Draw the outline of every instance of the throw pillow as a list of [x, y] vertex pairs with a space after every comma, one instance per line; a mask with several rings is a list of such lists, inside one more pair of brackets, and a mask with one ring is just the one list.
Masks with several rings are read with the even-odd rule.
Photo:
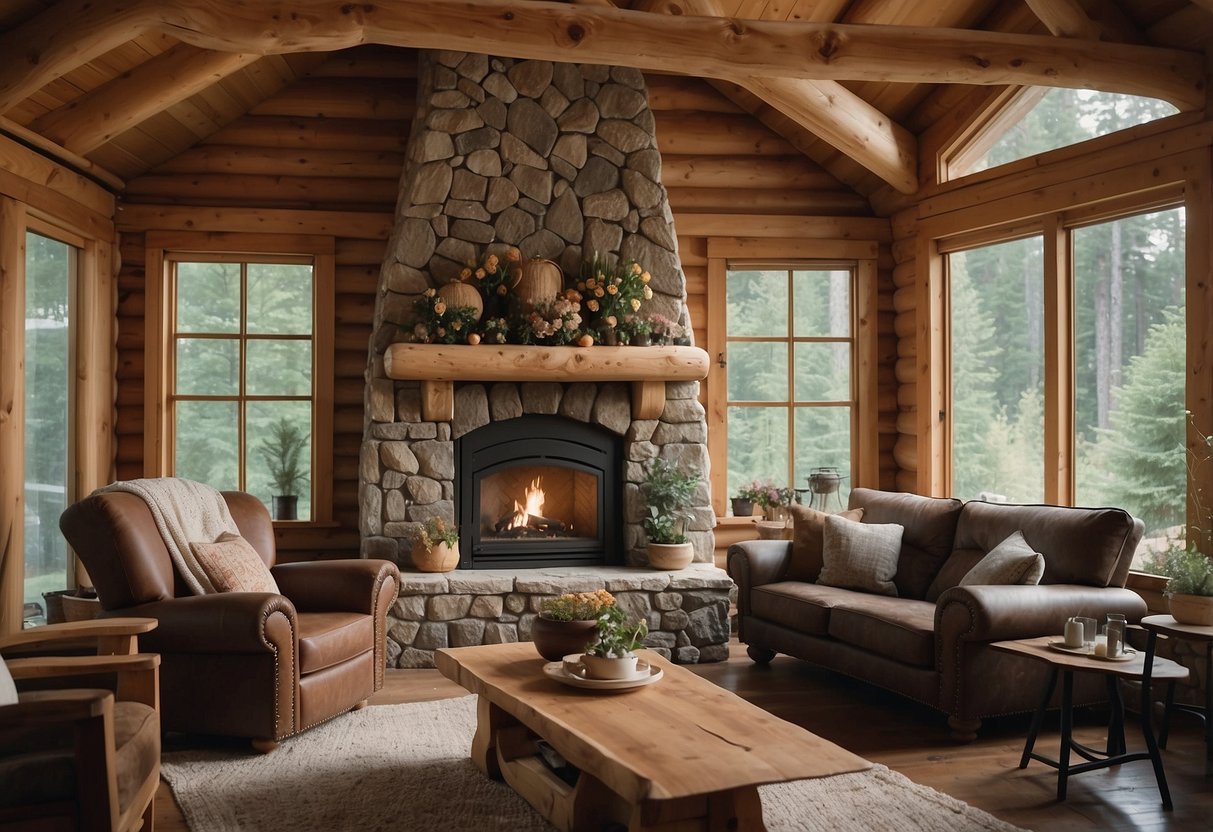
[[262, 592], [279, 593], [278, 587], [268, 568], [252, 545], [242, 537], [225, 531], [212, 543], [195, 542], [190, 544], [191, 550], [215, 589], [220, 592]]
[[893, 578], [896, 574], [904, 527], [898, 524], [872, 524], [852, 522], [832, 514], [824, 519], [823, 567], [817, 583], [826, 585], [891, 596], [898, 594]]
[[[816, 582], [823, 566], [822, 554], [824, 537], [824, 522], [828, 514], [802, 505], [795, 505], [788, 507], [793, 519], [793, 538], [786, 579], [807, 582]], [[839, 513], [835, 516], [859, 523], [865, 510], [861, 507]]]
[[959, 586], [982, 585], [1037, 585], [1044, 573], [1044, 557], [1035, 551], [1027, 543], [1021, 531], [1015, 531], [990, 551], [961, 578]]
[[10, 673], [5, 664], [2, 656], [0, 656], [0, 706], [16, 704], [18, 701], [18, 695], [13, 678]]

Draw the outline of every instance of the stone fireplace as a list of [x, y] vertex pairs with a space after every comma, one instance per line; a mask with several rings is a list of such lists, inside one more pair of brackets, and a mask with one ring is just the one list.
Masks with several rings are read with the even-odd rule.
[[[570, 280], [586, 257], [594, 255], [635, 260], [652, 274], [653, 297], [643, 311], [662, 314], [690, 330], [685, 286], [643, 74], [636, 69], [507, 59], [467, 53], [421, 52], [417, 103], [393, 230], [381, 272], [368, 363], [364, 435], [360, 459], [361, 549], [366, 556], [389, 558], [408, 570], [412, 540], [420, 524], [437, 515], [461, 525], [461, 568], [445, 577], [408, 574], [392, 635], [401, 665], [428, 664], [434, 647], [529, 637], [529, 622], [542, 598], [557, 592], [604, 587], [621, 594], [621, 603], [650, 620], [654, 646], [686, 662], [727, 655], [727, 578], [714, 568], [705, 419], [697, 381], [673, 381], [659, 386], [660, 399], [651, 401], [654, 388], [618, 381], [586, 380], [578, 374], [453, 377], [453, 408], [437, 418], [423, 366], [400, 375], [384, 352], [410, 337], [417, 297], [455, 278], [479, 253], [516, 245], [525, 256], [552, 259]], [[625, 568], [647, 566], [639, 489], [648, 462], [658, 456], [704, 474], [689, 530], [698, 573], [678, 576], [652, 572], [633, 575]], [[526, 491], [535, 477], [548, 478], [553, 495], [524, 531], [497, 527], [518, 501], [525, 510]], [[549, 449], [521, 462], [498, 448], [500, 437], [535, 420]], [[493, 346], [451, 346], [491, 357]], [[424, 364], [424, 360], [405, 356], [395, 361]], [[536, 438], [527, 426], [522, 441]]]

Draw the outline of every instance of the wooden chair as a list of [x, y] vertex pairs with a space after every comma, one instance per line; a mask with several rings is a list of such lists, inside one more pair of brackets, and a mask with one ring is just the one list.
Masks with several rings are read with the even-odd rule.
[[[0, 638], [0, 652], [30, 656], [7, 658], [0, 665], [0, 677], [10, 674], [15, 681], [31, 685], [62, 684], [61, 677], [91, 677], [85, 685], [102, 675], [117, 679], [117, 693], [95, 688], [24, 690], [13, 704], [0, 705], [0, 818], [0, 830], [153, 830], [154, 797], [160, 773], [159, 655], [135, 653], [137, 636], [156, 627], [155, 619], [115, 618], [38, 627]], [[96, 645], [96, 655], [49, 655], [47, 650]], [[0, 678], [0, 698], [7, 684]]]

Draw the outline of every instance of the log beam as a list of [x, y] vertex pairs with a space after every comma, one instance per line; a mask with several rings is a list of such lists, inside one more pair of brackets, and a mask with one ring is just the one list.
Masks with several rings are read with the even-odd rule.
[[1102, 27], [1088, 16], [1077, 0], [1025, 0], [1028, 6], [1053, 35], [1065, 38], [1075, 38], [1098, 40], [1102, 32]]
[[262, 57], [257, 53], [218, 52], [205, 50], [186, 44], [179, 44], [71, 102], [41, 116], [30, 125], [32, 129], [77, 154], [86, 154], [153, 115], [192, 96]]
[[370, 42], [405, 47], [490, 52], [509, 57], [613, 64], [715, 77], [734, 76], [741, 65], [753, 76], [913, 83], [1014, 84], [1093, 89], [1162, 98], [1186, 110], [1205, 106], [1204, 57], [1192, 52], [1081, 40], [954, 29], [777, 21], [742, 21], [720, 18], [667, 16], [629, 10], [578, 6], [544, 0], [517, 4], [508, 0], [479, 0], [475, 3], [402, 0], [389, 4], [351, 4], [322, 0], [249, 4], [236, 0], [72, 0], [56, 5], [0, 37], [0, 53], [8, 57], [0, 69], [0, 113], [4, 113], [52, 80], [143, 33], [159, 30], [200, 48], [229, 52], [272, 53], [330, 51]]

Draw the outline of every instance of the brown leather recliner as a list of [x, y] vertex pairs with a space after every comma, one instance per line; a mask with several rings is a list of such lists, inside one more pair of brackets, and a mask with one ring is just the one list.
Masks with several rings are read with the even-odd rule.
[[141, 649], [161, 654], [161, 717], [164, 730], [251, 738], [258, 750], [272, 750], [278, 741], [358, 706], [383, 685], [386, 654], [386, 615], [398, 594], [400, 580], [397, 568], [388, 561], [353, 559], [275, 565], [276, 551], [272, 524], [266, 508], [255, 496], [239, 492], [223, 492], [239, 531], [270, 568], [281, 594], [240, 592], [193, 595], [176, 571], [149, 508], [138, 495], [124, 492], [102, 492], [68, 507], [59, 525], [94, 581], [105, 616], [141, 616], [158, 619], [159, 626], [141, 639]]

